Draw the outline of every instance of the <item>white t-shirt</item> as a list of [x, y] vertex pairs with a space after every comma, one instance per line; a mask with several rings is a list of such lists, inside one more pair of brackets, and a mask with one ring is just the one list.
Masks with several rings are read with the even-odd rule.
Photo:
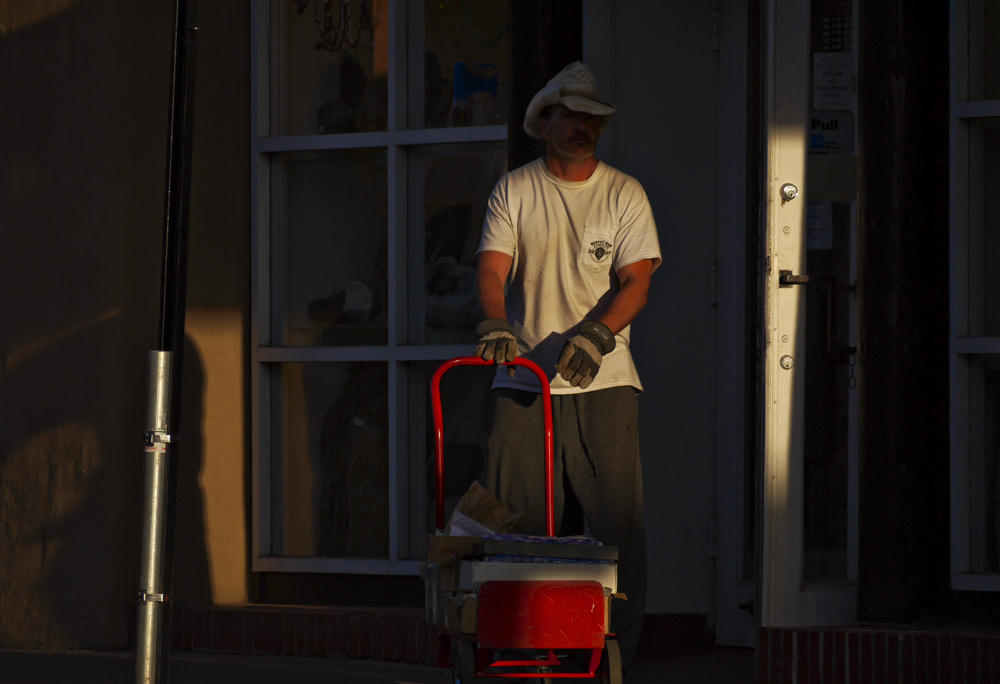
[[[616, 349], [604, 357], [598, 374], [586, 391], [572, 386], [556, 373], [555, 366], [567, 341], [576, 335], [583, 320], [596, 320], [603, 314], [621, 287], [616, 272], [625, 265], [652, 258], [654, 271], [661, 261], [657, 232], [649, 203], [641, 185], [633, 178], [600, 162], [589, 179], [579, 182], [565, 181], [550, 174], [542, 158], [504, 175], [498, 182], [489, 200], [479, 252], [486, 250], [504, 253], [514, 258], [506, 286], [506, 313], [517, 337], [519, 354], [537, 363], [549, 377], [553, 394], [572, 394], [618, 386], [642, 387], [629, 351], [629, 326], [616, 335]], [[540, 392], [536, 376], [520, 366], [512, 379], [501, 366], [493, 385]]]

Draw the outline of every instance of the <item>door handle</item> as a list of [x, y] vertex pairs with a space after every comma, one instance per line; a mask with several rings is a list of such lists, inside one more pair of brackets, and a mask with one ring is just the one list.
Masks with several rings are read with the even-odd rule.
[[835, 276], [828, 275], [824, 276], [794, 275], [791, 270], [779, 270], [779, 287], [790, 287], [797, 285], [815, 283], [831, 283], [836, 281]]
[[[786, 288], [796, 285], [821, 284], [827, 287], [825, 306], [826, 341], [824, 355], [827, 360], [837, 362], [848, 361], [850, 356], [856, 353], [856, 346], [837, 345], [835, 337], [837, 302], [837, 279], [835, 275], [814, 276], [804, 275], [794, 275], [791, 270], [779, 270], [779, 287]], [[856, 288], [852, 284], [839, 291], [853, 292]]]

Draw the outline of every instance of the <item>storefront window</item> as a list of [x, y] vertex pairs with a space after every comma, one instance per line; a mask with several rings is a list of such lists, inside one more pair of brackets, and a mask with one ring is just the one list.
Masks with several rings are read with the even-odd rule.
[[973, 430], [971, 442], [972, 470], [972, 529], [971, 570], [980, 573], [1000, 573], [1000, 540], [998, 536], [1000, 532], [1000, 490], [1000, 411], [1000, 355], [991, 354], [974, 357], [971, 364], [970, 383], [970, 420]]
[[965, 43], [969, 49], [969, 100], [991, 100], [1000, 99], [1000, 5], [992, 0], [972, 0], [969, 9], [969, 40]]
[[[252, 351], [254, 418], [254, 569], [258, 571], [418, 574], [430, 518], [429, 455], [429, 380], [434, 368], [449, 357], [472, 354], [479, 314], [475, 293], [476, 252], [489, 193], [506, 168], [507, 4], [453, 0], [255, 0], [257, 99], [254, 111], [254, 257]], [[459, 369], [452, 373], [477, 379], [468, 387], [450, 377], [443, 390], [460, 429], [445, 440], [459, 456], [455, 478], [471, 474], [485, 427], [469, 418], [488, 394], [489, 369]]]
[[[484, 482], [484, 470], [489, 421], [490, 390], [495, 374], [495, 367], [455, 367], [443, 376], [440, 387], [442, 404], [445, 463], [444, 481], [446, 517], [450, 515], [457, 502], [475, 480]], [[410, 521], [411, 557], [419, 558], [426, 556], [426, 537], [435, 530], [435, 452], [433, 423], [429, 400], [431, 379], [439, 363], [435, 361], [415, 363], [411, 367], [414, 400], [411, 404], [411, 492], [414, 514]]]
[[450, 344], [475, 342], [474, 330], [481, 317], [476, 296], [475, 277], [476, 255], [488, 198], [497, 180], [506, 170], [506, 146], [503, 142], [462, 145], [431, 145], [415, 148], [410, 156], [410, 214], [416, 218], [411, 228], [414, 244], [423, 246], [423, 253], [416, 256], [410, 291], [416, 340], [420, 344]]
[[275, 553], [282, 556], [388, 558], [388, 376], [386, 363], [282, 363], [274, 368], [281, 380], [272, 386], [274, 406], [280, 406], [276, 450], [278, 455], [272, 489], [277, 506]]
[[506, 123], [508, 2], [503, 0], [487, 2], [471, 0], [424, 0], [425, 37], [423, 110], [415, 114], [423, 121], [411, 121], [413, 127], [439, 128], [445, 127], [482, 126]]
[[[996, 276], [1000, 268], [1000, 118], [972, 120], [969, 125], [969, 263], [969, 332], [973, 337], [1000, 338], [1000, 284]], [[1000, 354], [984, 354], [969, 357], [970, 491], [970, 563], [973, 573], [1000, 573], [997, 535], [1000, 531], [998, 500], [998, 471], [1000, 416]]]
[[809, 200], [809, 245], [807, 260], [809, 274], [829, 280], [806, 291], [806, 359], [804, 471], [803, 580], [811, 583], [842, 582], [848, 580], [848, 479], [849, 475], [851, 394], [855, 388], [851, 322], [852, 289], [851, 280], [853, 204], [826, 200]]
[[951, 429], [952, 587], [967, 590], [1000, 591], [1000, 421], [1000, 258], [1000, 102], [1000, 6], [986, 0], [952, 0], [952, 39], [951, 168]]
[[810, 51], [812, 60], [808, 141], [809, 161], [806, 262], [803, 268], [813, 280], [805, 290], [806, 331], [804, 412], [803, 581], [812, 584], [851, 582], [856, 578], [852, 562], [852, 506], [856, 508], [856, 497], [851, 497], [851, 483], [857, 472], [856, 425], [856, 300], [854, 282], [856, 266], [856, 191], [845, 172], [856, 167], [855, 125], [857, 108], [850, 86], [854, 65], [854, 8], [852, 0], [812, 0], [811, 7]]
[[388, 340], [386, 303], [387, 289], [387, 212], [386, 153], [384, 149], [350, 149], [327, 152], [302, 152], [277, 155], [274, 162], [285, 177], [285, 201], [282, 205], [286, 226], [282, 233], [287, 244], [277, 246], [276, 252], [284, 257], [273, 261], [279, 270], [274, 279], [285, 284], [282, 290], [285, 306], [280, 309], [283, 344], [294, 346], [386, 345]]
[[997, 276], [1000, 272], [1000, 118], [975, 120], [970, 126], [970, 181], [971, 239], [976, 244], [971, 256], [975, 268], [973, 290], [981, 291], [981, 301], [972, 300], [978, 311], [971, 322], [975, 336], [1000, 337], [1000, 280]]
[[274, 135], [307, 135], [383, 131], [387, 130], [388, 102], [388, 30], [392, 3], [386, 0], [281, 0], [274, 7], [281, 15], [279, 39], [272, 49], [284, 56], [274, 61], [278, 77], [272, 81], [280, 113]]

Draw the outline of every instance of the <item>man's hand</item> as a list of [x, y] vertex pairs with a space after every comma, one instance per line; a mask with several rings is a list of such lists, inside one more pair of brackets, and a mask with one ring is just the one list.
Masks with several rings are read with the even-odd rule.
[[615, 336], [609, 327], [599, 322], [587, 320], [583, 322], [579, 333], [568, 341], [559, 359], [556, 369], [564, 380], [568, 381], [573, 386], [585, 389], [591, 384], [599, 369], [604, 355], [613, 351], [616, 345]]
[[[507, 321], [499, 318], [491, 318], [483, 321], [476, 327], [476, 332], [480, 339], [474, 353], [485, 360], [492, 360], [498, 364], [513, 361], [517, 355], [517, 341], [512, 327]], [[508, 366], [507, 371], [509, 376], [514, 377], [515, 366]]]

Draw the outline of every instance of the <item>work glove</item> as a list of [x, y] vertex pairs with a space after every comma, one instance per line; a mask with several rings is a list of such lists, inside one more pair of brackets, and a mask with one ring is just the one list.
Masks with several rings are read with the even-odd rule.
[[578, 334], [568, 341], [560, 356], [556, 369], [560, 376], [574, 387], [578, 386], [583, 389], [589, 387], [600, 368], [603, 356], [614, 350], [616, 345], [615, 337], [610, 328], [600, 322], [587, 320], [583, 322]]
[[[507, 321], [497, 318], [483, 320], [476, 328], [476, 332], [479, 337], [479, 341], [474, 354], [488, 361], [492, 360], [499, 364], [512, 361], [516, 358], [518, 352], [517, 347], [517, 341], [512, 327]], [[515, 372], [515, 366], [509, 366], [507, 370], [509, 377], [513, 377]]]

